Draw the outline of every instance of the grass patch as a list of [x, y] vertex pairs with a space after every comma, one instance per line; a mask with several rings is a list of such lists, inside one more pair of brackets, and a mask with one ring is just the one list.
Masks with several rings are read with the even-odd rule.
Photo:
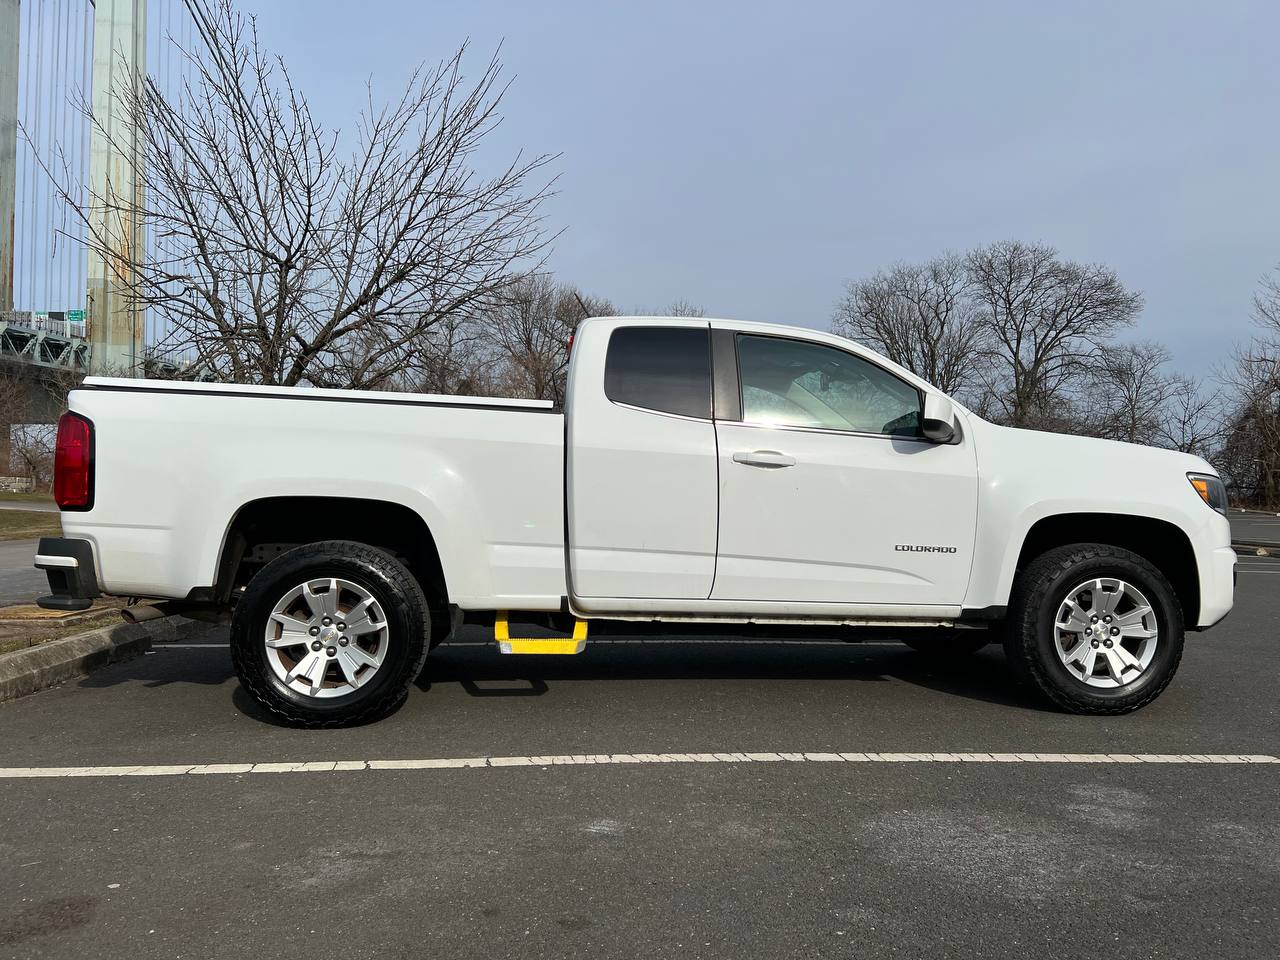
[[0, 501], [17, 502], [32, 502], [53, 503], [51, 493], [43, 492], [26, 493], [12, 492], [0, 492]]
[[12, 510], [0, 510], [0, 540], [18, 540], [61, 535], [60, 517], [58, 513]]
[[81, 614], [60, 619], [19, 621], [5, 621], [6, 609], [12, 613], [12, 608], [0, 607], [0, 654], [21, 650], [47, 642], [122, 623], [120, 612], [123, 601], [115, 598], [104, 598], [95, 602], [95, 607]]

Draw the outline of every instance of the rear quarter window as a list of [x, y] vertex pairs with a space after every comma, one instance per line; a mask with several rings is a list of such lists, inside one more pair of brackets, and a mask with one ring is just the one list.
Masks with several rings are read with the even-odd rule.
[[707, 327], [643, 327], [620, 327], [611, 334], [606, 358], [604, 383], [606, 397], [612, 401], [659, 412], [710, 420], [712, 410], [711, 383], [710, 334]]

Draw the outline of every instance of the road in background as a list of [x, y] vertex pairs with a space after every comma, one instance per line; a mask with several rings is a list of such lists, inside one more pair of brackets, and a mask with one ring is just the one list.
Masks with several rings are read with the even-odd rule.
[[[344, 957], [670, 956], [1259, 957], [1280, 956], [1280, 764], [711, 763], [0, 780], [0, 956], [161, 957], [267, 953], [282, 960], [337, 948]], [[308, 732], [273, 725], [238, 689], [221, 629], [0, 708], [0, 767], [272, 762], [579, 754], [854, 751], [1157, 754], [1278, 754], [1280, 723], [1274, 680], [1280, 668], [1280, 561], [1243, 557], [1236, 610], [1213, 632], [1189, 635], [1180, 674], [1159, 701], [1129, 717], [1074, 717], [1045, 709], [1013, 683], [998, 647], [946, 668], [893, 644], [642, 640], [594, 643], [579, 657], [500, 657], [477, 630], [437, 649], [405, 706], [380, 724]]]
[[50, 501], [40, 500], [10, 500], [0, 499], [0, 510], [27, 512], [56, 513], [60, 511], [57, 505]]
[[48, 582], [46, 574], [33, 566], [38, 540], [22, 540], [0, 541], [0, 606], [32, 602], [37, 596], [48, 593]]
[[1233, 540], [1240, 541], [1280, 544], [1280, 515], [1250, 511], [1240, 512], [1232, 510], [1230, 516]]

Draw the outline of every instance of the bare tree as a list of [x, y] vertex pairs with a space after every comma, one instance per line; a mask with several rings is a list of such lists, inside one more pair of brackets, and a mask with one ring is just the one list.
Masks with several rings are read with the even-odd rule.
[[544, 274], [526, 276], [511, 284], [501, 302], [482, 325], [482, 330], [505, 366], [508, 390], [517, 395], [563, 403], [570, 339], [579, 322], [591, 316], [611, 316], [618, 312], [608, 300], [585, 294], [570, 284], [556, 282]]
[[33, 491], [48, 491], [52, 483], [55, 452], [56, 426], [51, 424], [21, 424], [12, 431], [11, 468], [18, 469], [18, 475], [30, 479]]
[[965, 259], [949, 253], [921, 265], [899, 264], [864, 280], [850, 281], [833, 317], [832, 331], [862, 342], [946, 392], [963, 396], [979, 383], [988, 361], [990, 335], [970, 295], [972, 284]]
[[[1117, 343], [1115, 333], [1133, 323], [1142, 305], [1142, 296], [1125, 288], [1109, 268], [1064, 261], [1052, 247], [1011, 241], [980, 248], [964, 256], [947, 254], [923, 264], [897, 264], [865, 279], [849, 282], [833, 316], [832, 331], [863, 341], [943, 389], [964, 399], [980, 416], [1003, 423], [1174, 448], [1223, 462], [1224, 438], [1232, 431], [1237, 451], [1247, 448], [1254, 459], [1259, 440], [1257, 404], [1246, 419], [1228, 405], [1228, 391], [1169, 370], [1169, 352], [1156, 341]], [[1265, 278], [1255, 305], [1255, 320], [1275, 331], [1269, 342], [1280, 344], [1280, 276]], [[1265, 367], [1262, 348], [1263, 337], [1253, 348], [1247, 367], [1255, 379]], [[1237, 384], [1238, 395], [1258, 395], [1257, 387]]]
[[0, 474], [9, 475], [9, 471], [13, 469], [11, 440], [14, 426], [24, 423], [28, 408], [28, 388], [11, 364], [0, 362]]
[[684, 299], [680, 298], [671, 301], [661, 307], [637, 306], [629, 311], [629, 315], [640, 316], [686, 318], [697, 319], [706, 317], [705, 309], [700, 305]]
[[1054, 411], [1099, 359], [1099, 348], [1110, 341], [1119, 330], [1131, 325], [1142, 308], [1142, 295], [1126, 289], [1113, 271], [1101, 265], [1086, 265], [1064, 260], [1048, 245], [1006, 241], [973, 251], [966, 259], [981, 320], [990, 333], [993, 349], [992, 379], [987, 387], [999, 418], [1014, 426], [1045, 426], [1053, 419]]
[[660, 315], [681, 318], [705, 318], [705, 311], [702, 306], [683, 299], [673, 300]]
[[1170, 392], [1156, 441], [1158, 445], [1216, 460], [1225, 435], [1224, 394], [1222, 390], [1210, 388], [1200, 379], [1181, 374], [1174, 374], [1170, 379]]
[[[1233, 489], [1235, 500], [1270, 509], [1280, 508], [1280, 416], [1277, 412], [1277, 392], [1259, 389], [1259, 383], [1247, 384], [1248, 390], [1236, 406], [1227, 428], [1225, 441], [1216, 459]], [[1236, 374], [1248, 372], [1243, 368], [1237, 368]]]
[[[548, 243], [538, 211], [550, 185], [536, 182], [551, 157], [519, 157], [481, 174], [478, 153], [497, 123], [504, 90], [496, 55], [471, 82], [463, 74], [465, 46], [442, 63], [416, 72], [397, 101], [379, 108], [370, 100], [358, 122], [351, 156], [340, 157], [337, 133], [322, 130], [282, 62], [262, 49], [253, 19], [236, 13], [230, 0], [191, 3], [208, 50], [207, 57], [188, 56], [198, 78], [171, 100], [152, 79], [119, 94], [141, 141], [141, 201], [127, 208], [115, 194], [90, 197], [88, 210], [80, 210], [88, 231], [88, 244], [115, 266], [122, 225], [136, 221], [154, 236], [154, 257], [118, 274], [133, 301], [167, 323], [171, 346], [194, 351], [199, 364], [221, 377], [243, 382], [375, 387], [431, 366], [456, 330], [449, 322], [481, 313], [506, 287], [512, 275], [538, 265]], [[126, 156], [133, 154], [103, 118], [90, 116], [92, 124]], [[69, 203], [79, 189], [57, 177]]]
[[1264, 276], [1260, 282], [1260, 289], [1255, 295], [1253, 303], [1253, 318], [1256, 324], [1264, 330], [1264, 336], [1272, 338], [1280, 337], [1280, 265], [1275, 271]]
[[1170, 448], [1207, 457], [1215, 456], [1223, 436], [1222, 390], [1208, 389], [1200, 379], [1166, 370], [1171, 358], [1166, 348], [1151, 340], [1109, 345], [1102, 350], [1074, 405], [1075, 431], [1128, 442]]
[[1279, 267], [1276, 272], [1263, 278], [1254, 301], [1253, 318], [1260, 332], [1251, 342], [1237, 349], [1231, 365], [1221, 374], [1222, 383], [1235, 399], [1220, 460], [1222, 466], [1243, 499], [1270, 508], [1280, 507], [1280, 271]]
[[1170, 359], [1167, 349], [1153, 340], [1109, 345], [1098, 353], [1096, 365], [1090, 367], [1087, 379], [1081, 384], [1082, 394], [1080, 401], [1085, 433], [1133, 443], [1154, 444], [1159, 441], [1162, 427], [1175, 391], [1174, 381], [1164, 370]]
[[437, 328], [422, 355], [420, 363], [408, 379], [398, 377], [392, 384], [393, 388], [412, 391], [448, 395], [481, 396], [497, 395], [505, 392], [505, 381], [498, 363], [482, 336], [479, 324], [470, 318], [453, 317], [445, 321]]
[[[35, 490], [46, 490], [51, 485], [56, 434], [56, 424], [31, 422], [37, 417], [43, 418], [51, 406], [55, 411], [53, 421], [66, 407], [67, 392], [83, 378], [79, 375], [63, 370], [34, 368], [21, 371], [13, 365], [0, 362], [0, 474], [25, 477], [31, 480]], [[42, 403], [39, 396], [43, 393], [48, 394], [49, 404]]]

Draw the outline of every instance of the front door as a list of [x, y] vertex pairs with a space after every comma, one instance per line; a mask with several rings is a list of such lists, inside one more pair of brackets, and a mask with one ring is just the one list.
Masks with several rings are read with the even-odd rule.
[[720, 469], [720, 530], [713, 600], [922, 605], [961, 604], [969, 575], [975, 534], [977, 483], [973, 444], [964, 437], [950, 444], [935, 444], [919, 438], [922, 397], [918, 388], [866, 359], [833, 346], [783, 337], [738, 333], [736, 341], [741, 394], [741, 419], [716, 421]]

